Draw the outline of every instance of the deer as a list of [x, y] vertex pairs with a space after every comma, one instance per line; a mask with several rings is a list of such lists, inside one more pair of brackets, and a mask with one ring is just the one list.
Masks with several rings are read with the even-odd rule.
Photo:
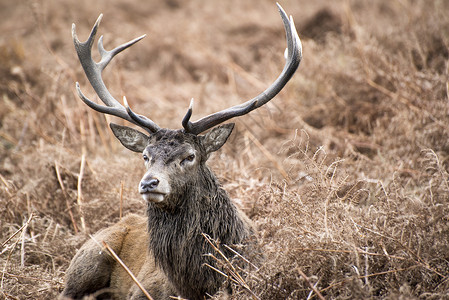
[[[123, 146], [134, 152], [141, 153], [146, 170], [138, 186], [138, 190], [147, 205], [145, 216], [130, 214], [115, 224], [98, 232], [80, 248], [73, 258], [66, 272], [64, 289], [61, 295], [62, 299], [80, 299], [89, 294], [99, 298], [128, 299], [146, 299], [144, 293], [123, 269], [97, 241], [104, 241], [118, 255], [153, 299], [167, 299], [171, 297], [181, 297], [185, 299], [204, 299], [213, 295], [223, 287], [226, 280], [217, 262], [210, 254], [218, 249], [229, 258], [237, 254], [228, 246], [240, 245], [244, 250], [255, 231], [251, 221], [231, 200], [206, 162], [212, 153], [220, 149], [227, 141], [234, 127], [234, 123], [221, 124], [232, 118], [245, 115], [270, 101], [281, 91], [297, 70], [302, 58], [302, 46], [292, 18], [287, 15], [281, 6], [277, 4], [286, 33], [287, 47], [285, 54], [286, 63], [278, 78], [264, 91], [254, 98], [242, 103], [211, 114], [196, 121], [191, 121], [193, 106], [192, 100], [181, 123], [182, 129], [161, 128], [148, 117], [135, 113], [123, 96], [123, 105], [112, 96], [103, 82], [102, 72], [116, 55], [141, 40], [145, 35], [132, 40], [108, 51], [104, 48], [102, 35], [97, 42], [101, 58], [98, 63], [93, 60], [91, 52], [102, 14], [98, 18], [86, 42], [80, 42], [77, 36], [75, 24], [72, 24], [72, 35], [78, 58], [90, 84], [104, 105], [89, 100], [82, 92], [78, 81], [75, 88], [81, 100], [93, 110], [123, 119], [141, 128], [145, 132], [126, 126], [110, 123], [110, 129]], [[216, 246], [205, 238], [218, 242]]]

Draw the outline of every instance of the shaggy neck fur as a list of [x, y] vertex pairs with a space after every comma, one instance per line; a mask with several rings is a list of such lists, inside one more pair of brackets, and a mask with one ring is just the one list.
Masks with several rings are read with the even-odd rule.
[[[217, 292], [225, 279], [222, 275], [204, 265], [205, 263], [217, 267], [214, 259], [204, 255], [210, 253], [218, 256], [216, 252], [209, 244], [202, 235], [203, 232], [222, 244], [230, 245], [242, 243], [244, 239], [248, 237], [250, 230], [242, 220], [237, 209], [232, 203], [226, 193], [219, 185], [215, 177], [205, 165], [197, 179], [182, 188], [172, 196], [176, 198], [178, 205], [172, 209], [158, 207], [152, 203], [148, 205], [148, 217], [150, 238], [149, 245], [158, 263], [166, 273], [182, 297], [190, 299], [203, 299], [207, 295], [212, 295]], [[233, 255], [228, 251], [221, 249], [229, 258]]]

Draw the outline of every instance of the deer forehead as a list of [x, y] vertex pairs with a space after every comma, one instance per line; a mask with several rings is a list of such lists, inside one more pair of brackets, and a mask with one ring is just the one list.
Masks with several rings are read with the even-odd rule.
[[161, 132], [156, 133], [149, 139], [149, 143], [143, 153], [152, 158], [152, 161], [159, 161], [161, 160], [165, 163], [169, 163], [178, 158], [182, 159], [185, 156], [201, 153], [201, 143], [197, 136], [192, 135], [177, 131], [165, 130], [161, 130]]
[[152, 162], [158, 161], [162, 161], [167, 164], [177, 159], [182, 159], [190, 155], [198, 153], [190, 144], [185, 144], [179, 145], [175, 147], [171, 145], [150, 145], [142, 152], [151, 158]]

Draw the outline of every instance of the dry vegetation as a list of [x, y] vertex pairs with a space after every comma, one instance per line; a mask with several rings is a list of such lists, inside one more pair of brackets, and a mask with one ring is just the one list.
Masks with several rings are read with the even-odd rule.
[[[248, 267], [245, 279], [253, 294], [263, 299], [292, 299], [319, 298], [310, 285], [327, 299], [449, 299], [449, 100], [448, 96], [449, 42], [449, 2], [409, 0], [386, 1], [322, 1], [286, 1], [281, 3], [294, 18], [303, 41], [304, 59], [296, 75], [281, 94], [265, 108], [237, 121], [236, 131], [223, 150], [212, 158], [211, 164], [226, 188], [259, 227], [260, 251], [249, 258], [257, 267]], [[283, 62], [284, 32], [273, 1], [187, 1], [173, 0], [132, 3], [125, 1], [5, 1], [0, 2], [0, 214], [0, 299], [54, 299], [62, 288], [64, 272], [76, 250], [92, 233], [119, 220], [121, 198], [124, 213], [145, 211], [136, 187], [143, 170], [140, 156], [123, 149], [110, 133], [107, 125], [110, 119], [88, 109], [76, 96], [74, 81], [80, 81], [87, 95], [93, 97], [74, 51], [70, 33], [72, 21], [77, 24], [79, 37], [84, 40], [100, 12], [105, 13], [100, 33], [105, 35], [105, 47], [110, 48], [146, 32], [147, 38], [118, 57], [105, 71], [105, 79], [116, 97], [126, 96], [136, 111], [145, 112], [161, 126], [177, 128], [192, 96], [196, 99], [195, 118], [250, 98], [270, 84], [280, 71]], [[240, 299], [253, 297], [246, 289], [237, 287], [231, 298]], [[86, 165], [81, 169], [84, 154]]]

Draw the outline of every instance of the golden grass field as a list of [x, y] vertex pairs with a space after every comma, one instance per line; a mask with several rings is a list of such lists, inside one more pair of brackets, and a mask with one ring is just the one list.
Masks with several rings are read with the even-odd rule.
[[[281, 1], [281, 5], [294, 19], [303, 44], [303, 60], [295, 76], [278, 96], [263, 108], [235, 120], [236, 128], [227, 144], [208, 161], [230, 195], [257, 225], [259, 250], [247, 258], [254, 264], [241, 271], [250, 290], [236, 285], [231, 299], [318, 299], [320, 295], [327, 299], [449, 299], [449, 2], [416, 0], [343, 1]], [[90, 110], [76, 95], [75, 82], [79, 81], [83, 91], [90, 98], [97, 99], [86, 79], [76, 55], [71, 37], [71, 25], [76, 22], [79, 39], [85, 40], [99, 13], [105, 14], [99, 30], [108, 49], [146, 33], [146, 38], [117, 57], [103, 73], [107, 86], [118, 100], [125, 95], [135, 111], [147, 115], [162, 127], [179, 128], [191, 98], [196, 98], [193, 120], [254, 97], [272, 83], [284, 65], [285, 34], [275, 1], [186, 1], [176, 0], [154, 1], [21, 1], [1, 0], [0, 9], [0, 299], [55, 299], [62, 289], [65, 270], [76, 251], [91, 234], [117, 221], [130, 212], [145, 214], [145, 204], [138, 193], [137, 185], [144, 171], [140, 155], [127, 151], [112, 135], [107, 125], [113, 118]]]

